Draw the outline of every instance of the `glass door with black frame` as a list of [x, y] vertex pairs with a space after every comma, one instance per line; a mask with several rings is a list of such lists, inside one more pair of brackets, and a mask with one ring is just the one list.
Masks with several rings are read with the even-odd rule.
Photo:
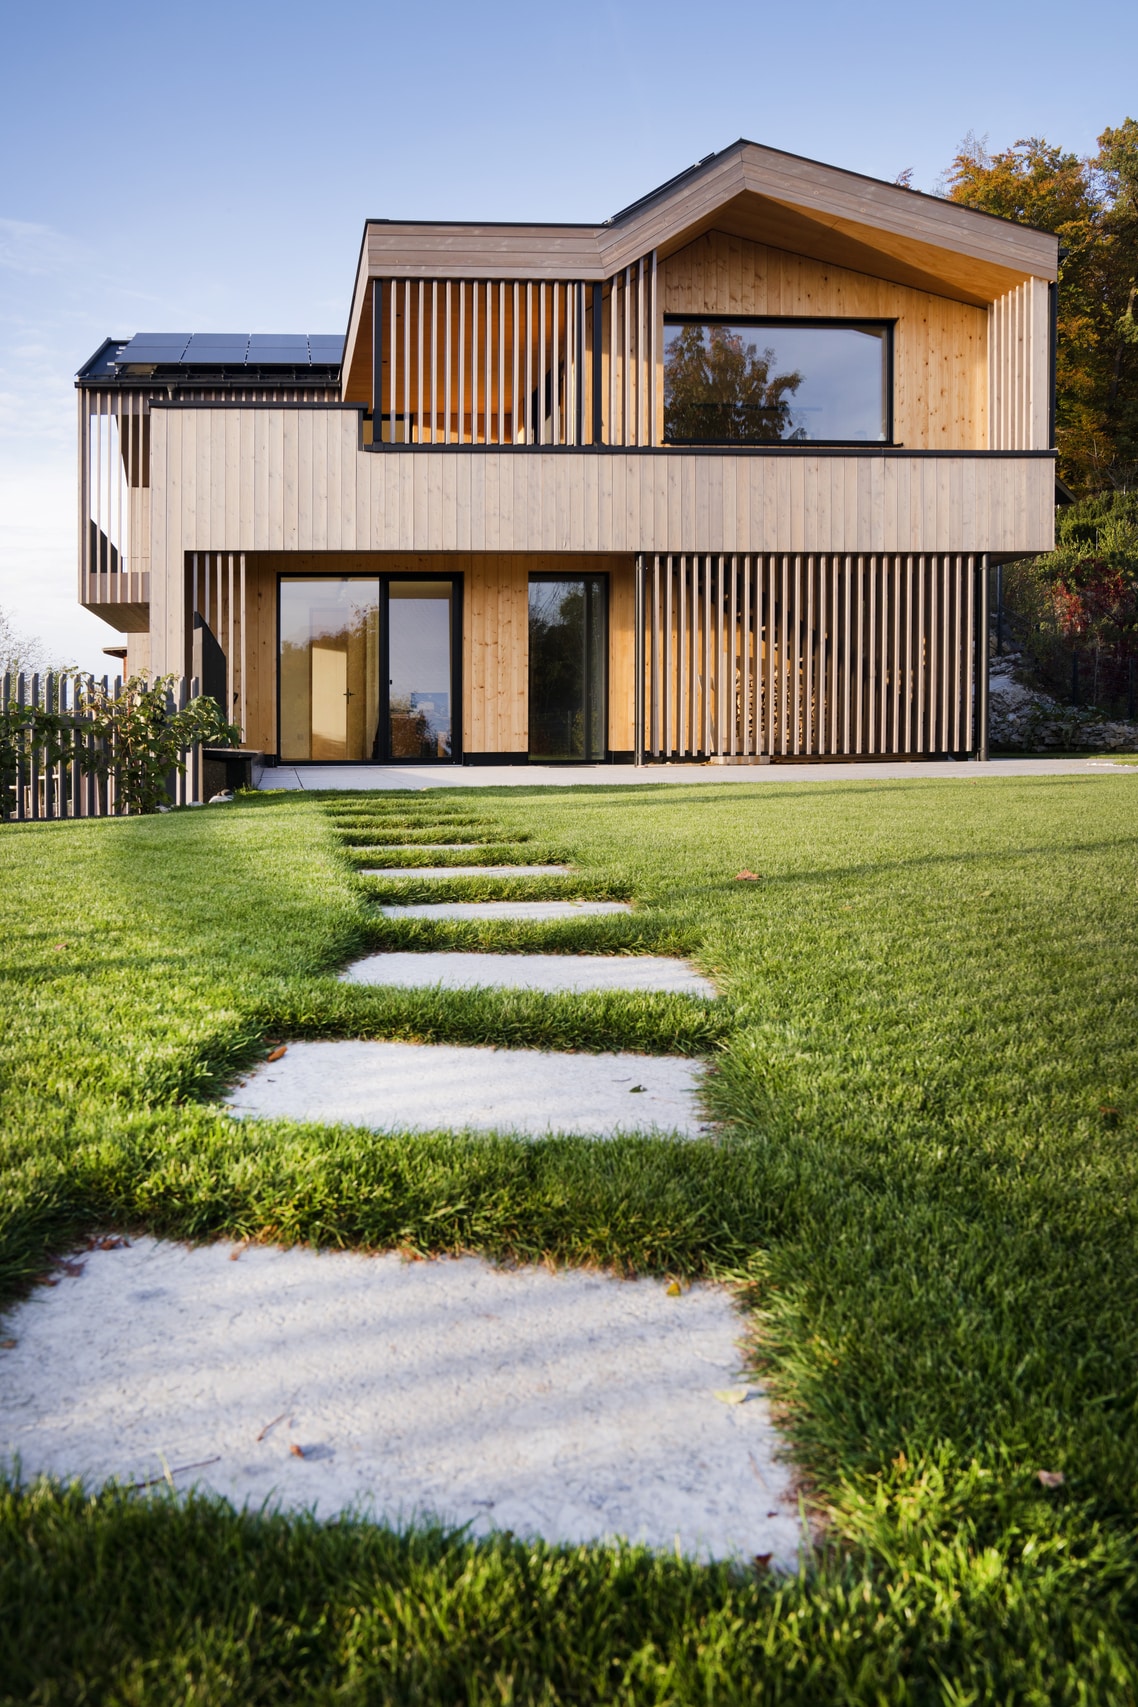
[[606, 758], [607, 692], [607, 579], [604, 575], [566, 576], [531, 576], [529, 588], [529, 758], [550, 761], [600, 762]]
[[452, 641], [454, 590], [450, 580], [391, 580], [388, 584], [388, 638], [389, 755], [392, 759], [447, 760], [454, 757]]
[[377, 577], [281, 578], [279, 616], [280, 757], [287, 762], [366, 762], [375, 759], [379, 732], [379, 623], [380, 583]]

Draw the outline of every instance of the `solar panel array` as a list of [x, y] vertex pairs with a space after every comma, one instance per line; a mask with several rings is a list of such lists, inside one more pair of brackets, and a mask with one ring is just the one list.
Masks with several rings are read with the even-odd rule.
[[205, 333], [201, 334], [143, 333], [134, 336], [118, 353], [115, 359], [119, 366], [148, 366], [267, 367], [337, 366], [342, 358], [343, 337], [327, 335], [245, 334]]

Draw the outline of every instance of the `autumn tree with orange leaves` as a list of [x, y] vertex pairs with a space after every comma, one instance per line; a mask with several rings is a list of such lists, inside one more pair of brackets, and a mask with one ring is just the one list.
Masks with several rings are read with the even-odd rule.
[[965, 140], [947, 173], [944, 188], [949, 197], [965, 205], [1054, 232], [1061, 244], [1058, 308], [1056, 432], [1060, 477], [1079, 495], [1138, 487], [1138, 121], [1128, 117], [1120, 126], [1102, 131], [1096, 156], [1084, 159], [1038, 138], [1029, 138], [993, 155], [972, 135]]

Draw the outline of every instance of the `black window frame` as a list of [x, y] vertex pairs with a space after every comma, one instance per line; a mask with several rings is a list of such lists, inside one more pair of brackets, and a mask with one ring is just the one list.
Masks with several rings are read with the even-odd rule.
[[[850, 439], [828, 439], [751, 441], [695, 440], [668, 437], [665, 411], [664, 445], [678, 448], [698, 446], [735, 451], [775, 452], [785, 449], [803, 453], [813, 447], [822, 448], [871, 447], [875, 449], [898, 448], [894, 437], [895, 351], [896, 318], [864, 316], [755, 316], [743, 314], [664, 312], [663, 327], [683, 325], [724, 325], [746, 327], [773, 327], [861, 329], [883, 330], [886, 366], [885, 399], [886, 407], [885, 436], [880, 440]], [[667, 354], [662, 348], [662, 361]]]
[[[527, 681], [527, 751], [529, 763], [594, 765], [612, 762], [612, 750], [610, 742], [611, 608], [611, 576], [608, 570], [571, 571], [554, 569], [532, 571], [527, 574], [527, 652], [528, 648], [529, 587], [535, 583], [567, 583], [596, 580], [602, 584], [604, 596], [604, 647], [602, 657], [600, 693], [603, 735], [600, 756], [557, 758], [532, 754], [529, 749], [530, 689]], [[589, 654], [588, 633], [591, 628], [592, 618], [588, 598], [585, 603], [586, 641], [586, 661]], [[591, 683], [591, 679], [586, 682], [586, 696]], [[586, 755], [589, 751], [589, 742], [586, 734]]]
[[[404, 572], [386, 569], [372, 571], [355, 569], [345, 572], [308, 572], [298, 569], [284, 569], [276, 572], [275, 649], [274, 661], [275, 679], [277, 763], [287, 766], [310, 764], [393, 768], [404, 765], [444, 766], [463, 763], [463, 609], [465, 577], [463, 571]], [[294, 760], [281, 758], [281, 586], [284, 581], [313, 581], [323, 579], [333, 582], [358, 579], [379, 581], [379, 745], [383, 756], [373, 759], [339, 760]], [[447, 759], [391, 758], [389, 678], [390, 668], [388, 609], [390, 581], [448, 582], [451, 586], [452, 710], [451, 756]]]

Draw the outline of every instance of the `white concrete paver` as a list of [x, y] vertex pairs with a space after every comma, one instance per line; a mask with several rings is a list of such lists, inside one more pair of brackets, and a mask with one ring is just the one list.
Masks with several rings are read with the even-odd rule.
[[[143, 1237], [128, 1248], [90, 1252], [78, 1277], [66, 1275], [7, 1313], [3, 1331], [17, 1346], [0, 1352], [0, 1454], [21, 1459], [22, 1475], [78, 1476], [92, 1489], [110, 1478], [201, 1486], [243, 1506], [313, 1507], [322, 1520], [352, 1508], [393, 1523], [435, 1516], [483, 1537], [495, 1529], [572, 1545], [623, 1536], [700, 1558], [771, 1554], [776, 1567], [794, 1568], [800, 1539], [792, 1486], [766, 1400], [741, 1371], [741, 1321], [725, 1289], [702, 1284], [671, 1298], [660, 1280], [619, 1281], [591, 1271], [498, 1270], [476, 1257], [409, 1264], [397, 1257], [216, 1244], [194, 1249]], [[723, 1403], [716, 1393], [749, 1391], [744, 1404]]]
[[933, 760], [759, 765], [573, 765], [393, 767], [371, 766], [283, 766], [256, 772], [257, 786], [267, 789], [305, 790], [416, 791], [444, 788], [611, 786], [810, 783], [841, 781], [1030, 777], [1099, 773], [1106, 767], [1116, 776], [1138, 776], [1138, 767], [1117, 766], [1102, 757], [1050, 759], [999, 757], [986, 762]]
[[535, 901], [517, 900], [509, 901], [498, 901], [383, 904], [377, 909], [387, 917], [462, 920], [555, 920], [581, 916], [630, 913], [632, 904], [625, 902], [574, 900]]
[[661, 956], [514, 954], [427, 951], [421, 952], [378, 952], [356, 962], [342, 974], [343, 981], [356, 984], [459, 989], [482, 988], [528, 989], [547, 993], [610, 990], [666, 992], [713, 998], [717, 995], [714, 984], [683, 960]]
[[357, 875], [387, 878], [437, 880], [459, 877], [517, 877], [553, 875], [560, 876], [571, 875], [572, 868], [563, 864], [515, 865], [426, 866], [397, 868], [393, 867], [377, 867], [357, 868]]
[[692, 1060], [621, 1053], [561, 1053], [538, 1050], [351, 1040], [292, 1042], [280, 1060], [262, 1063], [223, 1100], [238, 1117], [289, 1119], [361, 1127], [377, 1132], [490, 1131], [533, 1138], [559, 1133], [600, 1139], [624, 1135], [667, 1135], [696, 1140], [713, 1129], [700, 1107], [701, 1067]]

